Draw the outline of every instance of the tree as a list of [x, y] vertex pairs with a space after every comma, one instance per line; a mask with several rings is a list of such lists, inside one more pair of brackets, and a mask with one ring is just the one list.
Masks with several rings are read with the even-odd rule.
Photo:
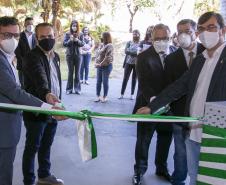
[[220, 9], [220, 0], [196, 0], [195, 3], [194, 13], [196, 17], [198, 17], [202, 14], [208, 11], [214, 11], [218, 12]]
[[117, 7], [126, 6], [130, 14], [129, 27], [129, 32], [131, 33], [133, 29], [133, 21], [135, 16], [138, 11], [142, 11], [145, 8], [150, 8], [155, 6], [155, 0], [109, 0], [110, 5], [111, 3], [112, 11], [112, 15], [114, 15], [114, 12], [119, 8]]
[[31, 10], [37, 10], [37, 0], [0, 0], [0, 6], [2, 6], [6, 7], [11, 8], [13, 12], [13, 16], [17, 17], [17, 19], [19, 14], [20, 14], [24, 15], [28, 13]]

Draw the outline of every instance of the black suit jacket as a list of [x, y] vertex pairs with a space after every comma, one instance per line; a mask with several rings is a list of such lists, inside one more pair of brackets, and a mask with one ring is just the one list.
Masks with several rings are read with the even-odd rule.
[[[153, 46], [152, 46], [146, 50], [138, 55], [136, 67], [137, 74], [138, 80], [138, 91], [135, 105], [133, 113], [134, 113], [141, 107], [147, 105], [150, 100], [151, 97], [154, 96], [158, 95], [164, 88], [165, 87], [164, 72], [163, 66], [159, 55], [155, 50]], [[171, 52], [175, 51], [175, 47], [171, 46], [170, 47], [170, 52]]]
[[[26, 56], [28, 52], [30, 52], [31, 49], [30, 48], [25, 32], [23, 32], [25, 31], [21, 32], [19, 41], [18, 46], [15, 51], [16, 56], [17, 60], [17, 68], [18, 70], [22, 70], [22, 65], [24, 57]], [[35, 48], [36, 44], [35, 36], [33, 33], [32, 38], [32, 49]]]
[[[41, 49], [37, 46], [25, 57], [23, 65], [24, 73], [24, 82], [25, 90], [45, 102], [46, 102], [46, 94], [51, 92], [51, 86], [50, 69], [50, 65], [46, 55], [44, 53]], [[30, 120], [35, 121], [40, 120], [44, 121], [49, 119], [49, 117], [45, 115], [39, 114], [39, 115], [31, 113], [25, 112], [24, 113], [24, 119], [26, 120]], [[57, 72], [59, 82], [60, 90], [61, 88], [61, 81], [60, 66], [59, 68], [60, 63], [60, 59], [57, 53], [54, 52], [54, 57], [53, 61], [55, 65]], [[61, 93], [60, 92], [60, 96], [59, 99], [61, 97]]]
[[[201, 71], [205, 62], [205, 58], [204, 58], [203, 54], [201, 54], [195, 58], [192, 64], [190, 69], [184, 73], [182, 77], [169, 86], [160, 93], [159, 96], [150, 103], [148, 105], [151, 109], [152, 112], [167, 104], [179, 99], [180, 98], [184, 95], [187, 95], [187, 98], [185, 108], [185, 115], [189, 117], [189, 111], [190, 105], [195, 89], [198, 78]], [[222, 52], [214, 71], [211, 80], [207, 95], [207, 99], [206, 100], [207, 102], [222, 101], [226, 101], [226, 51], [226, 47], [225, 47]]]
[[[184, 74], [184, 72], [188, 70], [187, 62], [186, 61], [183, 50], [184, 49], [180, 48], [179, 49], [172, 53], [167, 56], [165, 60], [165, 75], [166, 85], [170, 85], [171, 84], [178, 79]], [[183, 116], [185, 111], [186, 96], [184, 96], [179, 99], [171, 104], [171, 109], [174, 115], [179, 116]], [[199, 43], [197, 43], [197, 52], [196, 56], [197, 56], [204, 51], [205, 48]]]

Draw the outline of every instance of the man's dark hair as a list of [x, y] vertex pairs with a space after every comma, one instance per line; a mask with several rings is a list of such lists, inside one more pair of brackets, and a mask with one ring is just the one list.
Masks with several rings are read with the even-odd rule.
[[33, 21], [33, 17], [26, 17], [24, 21], [24, 22], [29, 21]]
[[35, 28], [35, 33], [37, 36], [37, 32], [40, 27], [49, 27], [53, 28], [53, 25], [49, 23], [39, 23]]
[[224, 28], [225, 25], [224, 20], [221, 14], [217, 13], [216, 13], [212, 11], [213, 12], [207, 12], [203, 14], [199, 17], [198, 22], [199, 26], [201, 24], [203, 24], [208, 21], [211, 17], [215, 17], [220, 27], [220, 28]]
[[194, 21], [190, 19], [184, 19], [180, 20], [177, 24], [177, 28], [179, 25], [190, 24], [194, 31], [195, 30], [197, 29], [197, 23]]
[[3, 27], [11, 25], [19, 25], [18, 20], [14, 17], [6, 16], [2, 16], [4, 17], [0, 17], [0, 27], [3, 26]]

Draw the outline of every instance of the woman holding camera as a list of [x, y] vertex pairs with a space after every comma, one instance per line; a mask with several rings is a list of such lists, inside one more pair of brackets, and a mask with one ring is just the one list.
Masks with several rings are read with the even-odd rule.
[[[84, 46], [84, 42], [81, 40], [80, 35], [79, 22], [75, 20], [74, 19], [71, 23], [69, 32], [66, 33], [64, 39], [63, 44], [66, 48], [66, 58], [68, 66], [68, 79], [66, 89], [66, 94], [72, 94], [73, 90], [73, 86], [76, 94], [81, 94], [80, 74], [81, 58], [80, 50], [79, 48], [83, 46]], [[73, 78], [74, 75], [74, 80]]]

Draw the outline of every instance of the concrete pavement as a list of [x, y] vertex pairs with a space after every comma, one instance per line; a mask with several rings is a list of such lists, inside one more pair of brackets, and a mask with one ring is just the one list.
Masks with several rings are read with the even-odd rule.
[[[82, 162], [79, 151], [78, 146], [76, 126], [74, 120], [67, 120], [59, 123], [57, 132], [52, 149], [51, 157], [52, 165], [52, 172], [58, 177], [63, 179], [66, 185], [132, 185], [131, 180], [133, 173], [134, 157], [134, 153], [136, 137], [136, 124], [121, 121], [103, 120], [94, 120], [94, 124], [97, 138], [98, 150], [98, 157], [92, 161], [86, 162]], [[131, 113], [134, 105], [135, 101], [128, 98], [121, 100], [117, 100], [120, 95], [121, 81], [120, 79], [110, 79], [109, 100], [107, 103], [96, 103], [92, 101], [95, 99], [95, 79], [90, 79], [90, 85], [82, 85], [82, 95], [77, 95], [73, 94], [69, 95], [65, 95], [65, 86], [66, 82], [63, 83], [63, 102], [68, 110], [75, 111], [86, 109], [97, 112], [108, 113]], [[154, 175], [155, 171], [154, 160], [156, 137], [155, 135], [150, 146], [149, 163], [149, 168], [144, 177], [144, 185], [167, 185], [168, 183], [160, 179]], [[13, 185], [23, 185], [22, 180], [22, 172], [21, 168], [22, 156], [25, 140], [25, 130], [23, 126], [21, 138], [17, 151], [14, 170], [14, 178]], [[173, 168], [173, 144], [172, 144], [169, 157], [169, 171], [172, 172]], [[130, 87], [129, 83], [126, 91], [129, 98]]]

